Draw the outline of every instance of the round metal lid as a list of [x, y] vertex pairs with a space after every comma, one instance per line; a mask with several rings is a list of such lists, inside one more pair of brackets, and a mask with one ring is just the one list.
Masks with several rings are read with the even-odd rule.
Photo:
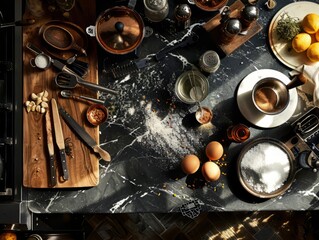
[[151, 9], [152, 10], [156, 11], [161, 10], [165, 7], [166, 7], [167, 3], [167, 0], [144, 0], [144, 2], [145, 6]]
[[126, 7], [113, 7], [113, 8], [106, 10], [99, 18], [96, 25], [96, 32], [97, 38], [99, 42], [105, 49], [111, 53], [118, 54], [125, 54], [130, 52], [134, 50], [141, 42], [144, 36], [144, 24], [142, 18], [133, 10]]

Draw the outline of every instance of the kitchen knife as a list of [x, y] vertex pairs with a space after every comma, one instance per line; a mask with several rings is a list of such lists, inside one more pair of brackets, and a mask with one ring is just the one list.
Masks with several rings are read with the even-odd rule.
[[85, 143], [90, 147], [92, 148], [94, 152], [99, 154], [102, 159], [106, 161], [110, 161], [111, 159], [111, 157], [109, 153], [100, 147], [90, 135], [73, 119], [62, 107], [59, 107], [59, 111], [62, 117], [65, 121], [70, 127], [83, 141]]
[[49, 173], [50, 181], [49, 183], [51, 187], [55, 186], [56, 184], [56, 178], [54, 160], [54, 148], [52, 134], [52, 125], [50, 117], [50, 113], [48, 110], [45, 115], [46, 123], [47, 142], [47, 143], [49, 155]]
[[65, 146], [63, 134], [61, 124], [59, 113], [56, 100], [53, 97], [51, 101], [52, 108], [52, 112], [54, 128], [55, 136], [56, 143], [59, 149], [59, 153], [61, 162], [62, 172], [62, 176], [65, 181], [69, 179], [68, 169], [67, 167], [65, 150]]
[[56, 59], [51, 58], [51, 62], [54, 67], [55, 65], [55, 67], [63, 72], [65, 72], [73, 75], [78, 76], [74, 71], [70, 69], [67, 65], [60, 61]]
[[78, 75], [65, 64], [59, 60], [53, 58], [47, 54], [46, 54], [40, 49], [36, 46], [30, 43], [27, 43], [26, 46], [27, 48], [37, 55], [42, 54], [46, 55], [50, 60], [51, 64], [61, 71], [64, 72], [75, 75], [77, 76]]

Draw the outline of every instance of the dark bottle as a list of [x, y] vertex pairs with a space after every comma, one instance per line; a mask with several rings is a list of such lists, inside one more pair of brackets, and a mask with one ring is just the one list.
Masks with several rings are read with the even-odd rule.
[[227, 130], [227, 138], [232, 141], [240, 143], [246, 141], [250, 136], [250, 131], [248, 127], [246, 125], [242, 124], [236, 124], [238, 125], [230, 126]]

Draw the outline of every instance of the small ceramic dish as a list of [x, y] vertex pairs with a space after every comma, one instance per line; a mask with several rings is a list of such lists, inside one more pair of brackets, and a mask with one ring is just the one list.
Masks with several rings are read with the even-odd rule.
[[88, 121], [92, 124], [92, 125], [97, 126], [103, 123], [107, 120], [108, 115], [108, 111], [106, 107], [104, 105], [100, 104], [92, 104], [87, 110], [86, 116]]
[[207, 107], [201, 107], [196, 111], [195, 116], [197, 121], [201, 124], [205, 124], [209, 123], [212, 119], [213, 117], [213, 113], [211, 109]]

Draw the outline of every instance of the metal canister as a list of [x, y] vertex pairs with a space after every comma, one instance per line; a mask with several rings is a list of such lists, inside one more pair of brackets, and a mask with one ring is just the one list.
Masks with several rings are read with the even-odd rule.
[[212, 73], [216, 72], [220, 65], [220, 59], [218, 53], [212, 50], [209, 50], [200, 56], [199, 61], [199, 65], [200, 69], [208, 73]]
[[176, 6], [174, 11], [174, 15], [177, 29], [182, 30], [187, 28], [190, 27], [191, 17], [192, 14], [190, 6], [187, 4], [180, 4]]
[[169, 5], [167, 0], [144, 0], [144, 11], [146, 18], [153, 22], [159, 22], [165, 19], [167, 16], [169, 12]]

